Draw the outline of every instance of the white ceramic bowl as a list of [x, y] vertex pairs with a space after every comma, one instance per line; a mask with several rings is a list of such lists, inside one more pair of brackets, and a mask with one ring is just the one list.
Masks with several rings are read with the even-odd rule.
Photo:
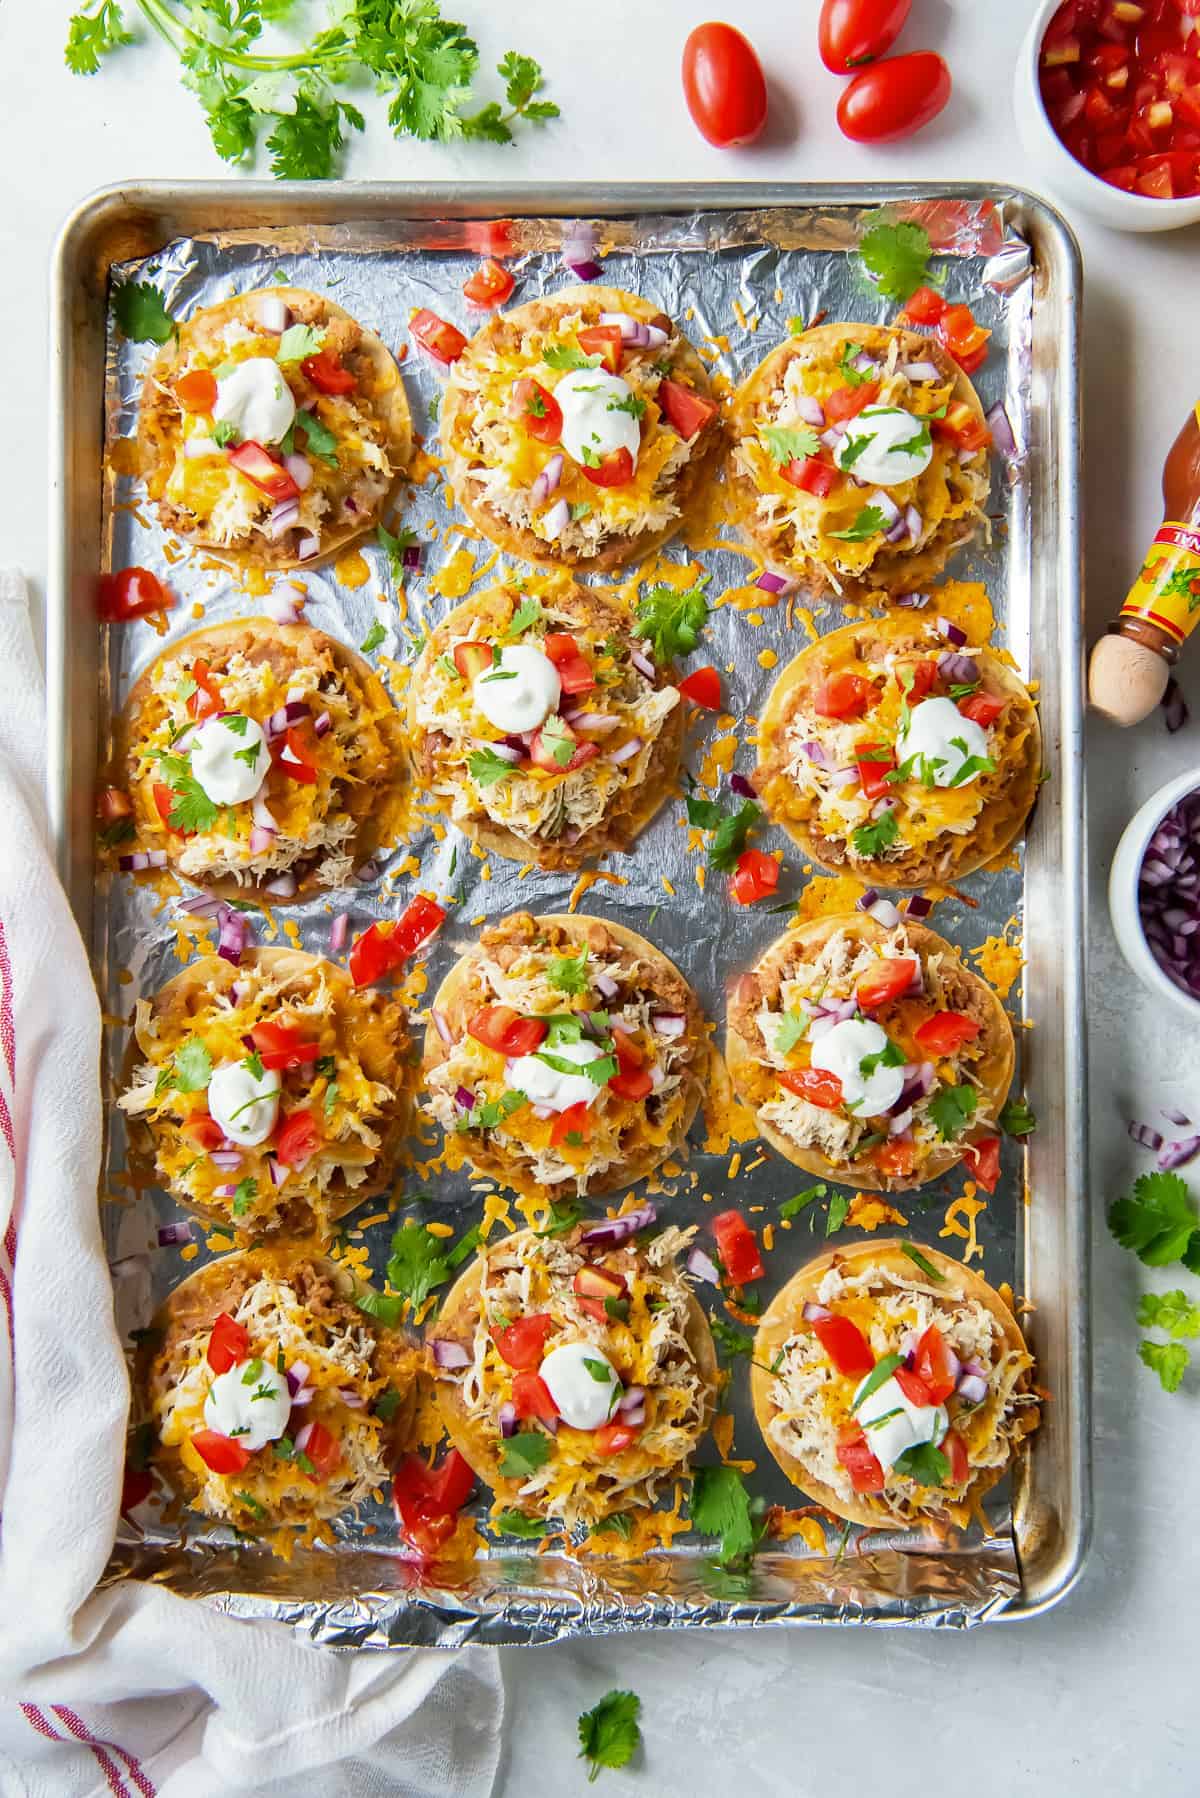
[[1126, 193], [1085, 169], [1060, 140], [1046, 113], [1041, 97], [1038, 74], [1042, 38], [1061, 0], [1042, 0], [1017, 58], [1014, 98], [1017, 126], [1024, 148], [1043, 172], [1050, 190], [1115, 229], [1136, 232], [1166, 231], [1200, 223], [1200, 195], [1170, 200]]
[[1138, 902], [1138, 876], [1149, 842], [1165, 816], [1184, 798], [1200, 789], [1200, 767], [1183, 773], [1154, 793], [1133, 817], [1120, 838], [1111, 866], [1108, 891], [1110, 915], [1117, 940], [1126, 962], [1144, 986], [1188, 1012], [1194, 1020], [1200, 1020], [1200, 1000], [1192, 997], [1169, 978], [1153, 955], [1142, 928]]

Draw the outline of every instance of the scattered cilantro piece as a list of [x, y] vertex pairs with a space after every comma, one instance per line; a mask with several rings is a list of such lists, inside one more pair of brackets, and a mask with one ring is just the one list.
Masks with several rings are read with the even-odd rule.
[[245, 1177], [237, 1184], [232, 1202], [232, 1215], [239, 1218], [244, 1215], [257, 1196], [257, 1184], [251, 1177]]
[[633, 1521], [627, 1512], [616, 1512], [602, 1519], [591, 1528], [590, 1535], [614, 1533], [627, 1541], [632, 1537]]
[[549, 1216], [545, 1225], [534, 1233], [541, 1237], [555, 1237], [566, 1234], [580, 1222], [584, 1215], [583, 1207], [571, 1200], [551, 1200], [549, 1210]]
[[592, 1379], [597, 1383], [610, 1384], [612, 1379], [612, 1371], [607, 1362], [594, 1358], [584, 1357], [582, 1363]]
[[696, 1470], [691, 1503], [691, 1519], [695, 1528], [705, 1534], [720, 1537], [717, 1559], [722, 1566], [750, 1552], [756, 1539], [749, 1498], [741, 1472], [731, 1466], [701, 1467]]
[[958, 1135], [970, 1125], [977, 1107], [978, 1096], [975, 1088], [968, 1084], [954, 1087], [943, 1086], [935, 1092], [929, 1103], [929, 1115], [937, 1128], [941, 1139], [945, 1141]]
[[234, 1495], [257, 1519], [264, 1519], [266, 1515], [264, 1507], [247, 1491], [243, 1489], [235, 1489]]
[[874, 440], [877, 433], [870, 432], [853, 436], [848, 435], [838, 450], [836, 460], [843, 470], [850, 470]]
[[115, 848], [126, 842], [133, 840], [136, 836], [136, 825], [131, 817], [117, 819], [98, 833], [100, 844], [107, 849]]
[[589, 953], [586, 943], [576, 956], [565, 955], [551, 960], [547, 966], [546, 977], [548, 984], [556, 990], [570, 996], [579, 996], [588, 989], [587, 968]]
[[883, 1049], [862, 1057], [859, 1062], [859, 1071], [864, 1082], [880, 1067], [895, 1067], [907, 1065], [905, 1053], [889, 1038]]
[[852, 388], [864, 385], [873, 379], [874, 371], [861, 371], [854, 366], [855, 360], [866, 352], [861, 344], [848, 340], [843, 344], [839, 367], [839, 371], [846, 382]]
[[176, 1053], [173, 1061], [174, 1077], [172, 1083], [180, 1093], [189, 1093], [204, 1090], [208, 1085], [212, 1075], [212, 1061], [208, 1050], [198, 1038], [189, 1038]]
[[543, 350], [542, 359], [546, 366], [557, 371], [571, 371], [596, 368], [601, 364], [602, 359], [601, 355], [586, 355], [575, 345], [552, 345]]
[[98, 72], [101, 58], [120, 46], [133, 42], [132, 34], [125, 30], [120, 0], [92, 0], [94, 12], [82, 11], [71, 18], [64, 60], [68, 68], [76, 74], [89, 75]]
[[806, 321], [802, 315], [792, 314], [787, 318], [787, 329], [790, 336], [798, 336], [803, 334], [806, 329]]
[[547, 1532], [548, 1527], [545, 1521], [528, 1515], [516, 1509], [504, 1509], [490, 1520], [493, 1528], [500, 1534], [531, 1540], [543, 1537]]
[[1023, 1097], [1008, 1100], [998, 1116], [1001, 1129], [1011, 1136], [1018, 1139], [1033, 1133], [1037, 1127], [1036, 1118]]
[[886, 1382], [905, 1358], [897, 1352], [881, 1358], [863, 1382], [854, 1397], [851, 1407], [852, 1412], [858, 1409], [862, 1402]]
[[834, 1193], [830, 1199], [826, 1222], [825, 1236], [828, 1238], [835, 1234], [842, 1226], [848, 1213], [850, 1201], [844, 1194]]
[[919, 287], [933, 280], [928, 269], [931, 253], [930, 239], [924, 227], [911, 221], [895, 222], [879, 214], [868, 226], [860, 242], [857, 260], [874, 287], [884, 297], [902, 306]]
[[237, 426], [230, 421], [218, 421], [214, 424], [212, 435], [219, 447], [227, 447], [235, 445], [241, 441], [241, 436]]
[[498, 1101], [481, 1100], [455, 1126], [458, 1133], [476, 1129], [490, 1130], [496, 1128], [515, 1112], [528, 1102], [526, 1095], [518, 1091], [506, 1091]]
[[627, 1322], [629, 1314], [629, 1302], [628, 1298], [604, 1297], [603, 1304], [606, 1315], [610, 1321]]
[[282, 333], [276, 350], [275, 361], [281, 365], [300, 361], [315, 354], [320, 350], [325, 338], [325, 331], [302, 322], [290, 326]]
[[[273, 115], [276, 125], [266, 140], [273, 175], [281, 179], [330, 179], [336, 171], [338, 155], [345, 141], [343, 123], [361, 132], [366, 126], [362, 113], [348, 102], [331, 100], [326, 104], [302, 87], [295, 94], [293, 112]], [[222, 112], [219, 122], [226, 126], [233, 146], [238, 146], [233, 157], [223, 150], [211, 116], [209, 122], [215, 145], [227, 160], [237, 160], [253, 142], [253, 123], [239, 110]], [[234, 110], [247, 105], [241, 96], [234, 96], [226, 105]]]
[[639, 637], [649, 640], [656, 662], [667, 663], [696, 649], [710, 611], [704, 592], [712, 576], [706, 574], [699, 579], [693, 588], [682, 591], [665, 584], [654, 586], [641, 600], [634, 620]]
[[792, 428], [768, 425], [759, 427], [759, 436], [775, 464], [782, 466], [794, 460], [814, 455], [820, 446], [817, 432], [811, 427], [801, 426]]
[[1137, 1310], [1137, 1321], [1141, 1326], [1164, 1329], [1173, 1339], [1200, 1337], [1200, 1308], [1190, 1300], [1182, 1289], [1175, 1289], [1162, 1294], [1149, 1293], [1142, 1296]]
[[815, 1201], [826, 1197], [828, 1189], [824, 1182], [818, 1184], [782, 1202], [779, 1209], [781, 1219], [792, 1219]]
[[272, 1447], [275, 1457], [293, 1464], [306, 1473], [315, 1474], [316, 1470], [314, 1464], [306, 1454], [296, 1449], [294, 1442], [290, 1436], [283, 1436], [273, 1443]]
[[304, 440], [303, 447], [308, 454], [334, 469], [339, 467], [336, 436], [314, 413], [306, 412], [297, 416], [291, 428], [293, 438], [298, 431]]
[[1179, 1388], [1190, 1361], [1189, 1351], [1180, 1342], [1160, 1343], [1146, 1339], [1140, 1342], [1138, 1349], [1139, 1357], [1146, 1366], [1156, 1373], [1164, 1390], [1170, 1394]]
[[161, 296], [155, 288], [148, 283], [126, 282], [117, 287], [113, 295], [113, 309], [118, 327], [124, 336], [131, 341], [165, 344], [177, 330], [176, 322], [165, 307]]
[[718, 828], [725, 815], [721, 807], [714, 801], [689, 795], [686, 799], [686, 811], [689, 824], [705, 830], [714, 830]]
[[1200, 1221], [1192, 1207], [1186, 1182], [1176, 1173], [1151, 1172], [1138, 1177], [1130, 1194], [1114, 1203], [1108, 1213], [1109, 1228], [1120, 1244], [1135, 1253], [1145, 1265], [1164, 1266], [1179, 1259], [1192, 1273], [1200, 1273]]
[[718, 1346], [728, 1355], [751, 1357], [755, 1338], [747, 1332], [737, 1329], [718, 1314], [711, 1314], [710, 1323], [713, 1336]]
[[915, 1445], [902, 1453], [894, 1463], [894, 1469], [924, 1486], [932, 1487], [941, 1486], [948, 1476], [950, 1469], [948, 1458], [931, 1442]]
[[783, 1014], [774, 1038], [774, 1047], [777, 1053], [787, 1054], [806, 1036], [811, 1022], [808, 1016], [797, 1012], [788, 1012]]
[[826, 533], [833, 539], [855, 542], [864, 541], [882, 531], [886, 522], [882, 510], [878, 507], [868, 505], [860, 510], [852, 526], [846, 530]]
[[472, 779], [482, 788], [488, 788], [513, 774], [514, 766], [490, 749], [473, 751], [468, 757], [468, 771]]
[[211, 830], [217, 819], [219, 808], [209, 797], [192, 773], [189, 761], [184, 756], [162, 755], [158, 761], [158, 770], [171, 789], [172, 803], [168, 820], [170, 828], [183, 832], [203, 833]]
[[549, 1458], [550, 1444], [546, 1436], [536, 1431], [522, 1431], [503, 1442], [503, 1453], [499, 1470], [503, 1477], [524, 1479], [544, 1465]]
[[631, 392], [619, 400], [609, 400], [605, 410], [626, 413], [636, 419], [640, 419], [645, 412], [646, 401]]
[[716, 830], [708, 849], [708, 864], [719, 872], [732, 872], [745, 848], [749, 833], [761, 816], [760, 808], [753, 800], [745, 800], [736, 813], [725, 816]]
[[386, 638], [386, 627], [377, 619], [372, 624], [366, 636], [360, 645], [361, 653], [368, 654], [374, 651]]
[[932, 442], [929, 424], [923, 421], [914, 436], [894, 446], [894, 453], [904, 454], [916, 458], [932, 448]]
[[878, 819], [869, 824], [857, 827], [853, 833], [854, 848], [861, 855], [871, 857], [877, 856], [895, 843], [899, 836], [899, 825], [894, 811], [890, 809], [881, 813]]
[[640, 1712], [640, 1700], [633, 1692], [614, 1689], [605, 1695], [593, 1709], [582, 1714], [578, 1720], [580, 1756], [589, 1762], [589, 1782], [594, 1781], [603, 1768], [618, 1769], [628, 1764], [641, 1740], [641, 1731], [637, 1720]]
[[385, 1422], [389, 1422], [394, 1416], [401, 1402], [401, 1394], [393, 1388], [388, 1387], [374, 1399], [372, 1408], [373, 1414]]
[[[435, 1288], [449, 1277], [451, 1266], [441, 1239], [435, 1237], [421, 1224], [400, 1226], [394, 1234], [386, 1270], [388, 1282], [397, 1294], [410, 1300], [414, 1308], [418, 1308]], [[397, 1312], [400, 1304], [395, 1300]]]
[[524, 600], [514, 613], [501, 639], [502, 643], [512, 641], [541, 620], [543, 613], [541, 602], [535, 596]]
[[406, 573], [403, 562], [403, 552], [417, 541], [415, 531], [404, 529], [393, 533], [381, 524], [377, 528], [377, 540], [385, 552], [393, 580], [402, 584]]
[[900, 1245], [902, 1251], [917, 1267], [928, 1278], [936, 1283], [943, 1283], [944, 1276], [929, 1259], [913, 1243], [903, 1240]]

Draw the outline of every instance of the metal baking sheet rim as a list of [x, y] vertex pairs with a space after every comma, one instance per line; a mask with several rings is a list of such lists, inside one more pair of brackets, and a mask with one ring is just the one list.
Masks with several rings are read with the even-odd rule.
[[[1054, 899], [1062, 924], [1060, 1037], [1062, 1117], [1058, 1277], [1064, 1292], [1088, 1294], [1084, 905], [1082, 550], [1080, 506], [1079, 325], [1082, 271], [1079, 247], [1062, 216], [1028, 191], [981, 183], [847, 185], [720, 183], [621, 186], [386, 183], [149, 182], [112, 186], [86, 198], [63, 225], [53, 257], [51, 307], [50, 551], [45, 609], [49, 823], [61, 875], [81, 930], [91, 936], [92, 787], [97, 739], [97, 642], [90, 599], [99, 552], [104, 340], [103, 285], [112, 262], [151, 251], [175, 235], [217, 228], [383, 222], [390, 217], [621, 216], [647, 212], [864, 206], [938, 199], [1002, 199], [1015, 207], [1032, 237], [1040, 266], [1037, 306], [1057, 300], [1059, 327], [1042, 451], [1041, 505], [1053, 493], [1060, 700], [1053, 722], [1062, 884]], [[1021, 1593], [984, 1620], [1032, 1618], [1061, 1603], [1082, 1574], [1092, 1536], [1089, 1311], [1085, 1303], [1066, 1306], [1062, 1367], [1051, 1371], [1057, 1488], [1042, 1490], [1052, 1460], [1048, 1441], [1026, 1460], [1013, 1507]], [[485, 1612], [461, 1639], [538, 1641], [554, 1634], [594, 1633], [620, 1626], [572, 1605], [573, 1616], [516, 1633]], [[837, 1622], [838, 1616], [790, 1616], [783, 1602], [749, 1603], [715, 1617], [698, 1608], [692, 1626]], [[345, 1646], [383, 1645], [365, 1592], [338, 1631], [321, 1638]], [[221, 1607], [236, 1615], [255, 1615], [261, 1602], [247, 1594], [226, 1594]], [[1026, 1256], [1032, 1232], [1047, 1223], [1047, 1204], [1026, 1209]], [[860, 1609], [853, 1620], [903, 1624], [904, 1617], [867, 1618]], [[290, 1613], [303, 1632], [303, 1600]], [[1056, 1519], [1043, 1543], [1040, 1519]]]

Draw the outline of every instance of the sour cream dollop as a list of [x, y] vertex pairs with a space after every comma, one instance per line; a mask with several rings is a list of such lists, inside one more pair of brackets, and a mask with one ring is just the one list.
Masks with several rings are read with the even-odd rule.
[[[577, 1103], [592, 1104], [601, 1089], [587, 1074], [568, 1074], [551, 1067], [535, 1053], [514, 1059], [507, 1064], [506, 1073], [509, 1085], [525, 1094], [532, 1103], [561, 1113]], [[581, 1066], [598, 1059], [605, 1053], [598, 1044], [587, 1041], [557, 1044], [550, 1052], [557, 1059]]]
[[241, 438], [266, 445], [279, 443], [293, 423], [296, 413], [295, 401], [277, 363], [267, 357], [252, 357], [238, 363], [225, 377], [218, 379], [218, 396], [213, 415], [216, 422], [233, 424]]
[[903, 764], [915, 755], [925, 757], [913, 770], [913, 778], [921, 779], [926, 769], [938, 787], [970, 784], [980, 776], [978, 768], [960, 779], [968, 759], [988, 756], [988, 734], [979, 724], [963, 716], [953, 701], [946, 697], [934, 697], [923, 701], [912, 709], [909, 725], [898, 737], [896, 747], [897, 762]]
[[230, 1140], [242, 1146], [253, 1147], [263, 1143], [274, 1129], [278, 1114], [281, 1083], [279, 1073], [266, 1068], [259, 1078], [241, 1061], [222, 1064], [215, 1069], [209, 1082], [207, 1095], [210, 1114]]
[[873, 1118], [887, 1112], [899, 1097], [904, 1081], [901, 1067], [878, 1064], [864, 1075], [861, 1064], [865, 1058], [880, 1055], [888, 1046], [889, 1040], [883, 1029], [871, 1020], [848, 1019], [835, 1025], [812, 1046], [812, 1066], [835, 1075], [842, 1084], [843, 1104], [857, 1115]]
[[569, 371], [554, 390], [554, 396], [562, 411], [563, 419], [561, 445], [576, 462], [587, 464], [590, 458], [603, 458], [621, 447], [628, 449], [636, 467], [641, 438], [640, 421], [629, 408], [634, 396], [629, 382], [600, 368]]
[[291, 1398], [285, 1377], [265, 1360], [257, 1359], [239, 1364], [216, 1376], [205, 1398], [204, 1418], [207, 1428], [237, 1441], [247, 1451], [255, 1452], [285, 1434], [291, 1410]]
[[563, 1422], [576, 1429], [593, 1430], [607, 1423], [613, 1412], [622, 1389], [619, 1377], [602, 1350], [589, 1343], [580, 1341], [563, 1344], [550, 1351], [538, 1370], [549, 1391]]
[[[846, 431], [834, 451], [834, 458], [839, 466], [865, 483], [883, 487], [898, 485], [916, 478], [928, 467], [932, 457], [932, 445], [928, 424], [901, 408], [868, 406], [847, 424]], [[869, 439], [864, 449], [852, 455], [852, 450], [864, 436]], [[914, 444], [910, 449], [901, 448], [907, 444]]]
[[931, 1407], [914, 1405], [906, 1396], [893, 1375], [866, 1398], [854, 1413], [876, 1458], [886, 1473], [907, 1449], [925, 1443], [941, 1444], [949, 1425], [948, 1413], [943, 1406]]
[[270, 767], [270, 757], [262, 727], [243, 713], [206, 719], [197, 729], [191, 751], [191, 773], [213, 804], [225, 806], [248, 802], [257, 794]]
[[495, 662], [476, 677], [472, 687], [473, 702], [493, 726], [506, 734], [521, 734], [540, 727], [550, 713], [556, 710], [561, 694], [560, 678], [553, 662], [536, 645], [518, 645], [503, 648], [498, 667]]

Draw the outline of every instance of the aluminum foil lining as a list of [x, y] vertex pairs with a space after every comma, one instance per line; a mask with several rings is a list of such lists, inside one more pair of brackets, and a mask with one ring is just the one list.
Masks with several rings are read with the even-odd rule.
[[[337, 1544], [280, 1561], [190, 1517], [186, 1527], [123, 1524], [108, 1576], [152, 1579], [241, 1615], [286, 1620], [312, 1640], [348, 1647], [531, 1641], [641, 1628], [843, 1622], [967, 1626], [998, 1614], [1020, 1589], [1008, 1481], [986, 1498], [986, 1522], [946, 1543], [830, 1525], [815, 1546], [800, 1535], [767, 1543], [746, 1572], [718, 1567], [712, 1542], [691, 1534], [633, 1561], [545, 1552], [509, 1541], [483, 1549], [466, 1576], [431, 1585], [404, 1551], [389, 1508], [371, 1507], [337, 1524]], [[885, 323], [895, 311], [867, 285], [852, 256], [864, 213], [838, 207], [580, 221], [521, 219], [508, 226], [517, 301], [553, 292], [576, 278], [563, 267], [562, 247], [595, 230], [606, 282], [642, 293], [677, 320], [715, 372], [736, 385], [785, 334], [790, 316]], [[279, 278], [329, 294], [395, 349], [407, 341], [410, 312], [423, 305], [472, 329], [461, 286], [478, 263], [479, 225], [397, 219], [388, 223], [178, 239], [114, 276], [152, 282], [176, 316]], [[263, 602], [208, 555], [183, 555], [156, 525], [117, 441], [135, 433], [139, 384], [154, 347], [126, 342], [109, 322], [106, 391], [105, 549], [109, 568], [138, 564], [154, 570], [179, 597], [165, 640], [146, 622], [110, 630], [101, 711], [110, 717], [163, 644], [195, 627], [263, 612]], [[752, 962], [786, 922], [764, 908], [731, 905], [717, 879], [702, 893], [673, 798], [627, 856], [613, 859], [579, 908], [643, 932], [679, 965], [720, 1025], [727, 979]], [[459, 900], [428, 961], [430, 994], [483, 920], [568, 907], [574, 876], [519, 873], [516, 863], [476, 859], [452, 827], [440, 843], [428, 832], [399, 847], [370, 884], [279, 911], [255, 931], [264, 944], [297, 925], [302, 948], [328, 953], [331, 906], [352, 911], [354, 929], [398, 912], [419, 887]], [[351, 588], [328, 565], [304, 572], [306, 621], [358, 647], [378, 621], [388, 634], [373, 658], [384, 673], [414, 660], [419, 637], [457, 601], [438, 591], [450, 557], [468, 551], [481, 584], [504, 575], [491, 553], [433, 478], [404, 489], [394, 513], [424, 544], [423, 566], [399, 592], [373, 538], [359, 545], [369, 578]], [[986, 409], [1003, 399], [1019, 445], [1029, 444], [1033, 256], [1001, 204], [942, 200], [903, 204], [931, 233], [949, 300], [965, 299], [994, 336], [977, 384]], [[764, 1296], [825, 1247], [825, 1206], [813, 1205], [786, 1231], [778, 1227], [778, 1203], [810, 1183], [801, 1172], [754, 1142], [707, 1155], [698, 1122], [684, 1178], [658, 1183], [659, 1218], [701, 1226], [724, 1205], [738, 1205], [756, 1225], [777, 1222]], [[117, 1089], [134, 1001], [179, 971], [175, 902], [123, 877], [100, 879], [94, 945], [97, 975], [109, 1018], [104, 1074], [110, 1096]], [[136, 1329], [197, 1261], [156, 1245], [158, 1226], [183, 1215], [164, 1193], [129, 1194], [121, 1179], [126, 1147], [120, 1115], [111, 1110], [104, 1218], [121, 1329]], [[995, 640], [1029, 673], [1029, 488], [1025, 459], [993, 464], [993, 542], [961, 553], [948, 575], [985, 582], [998, 620]], [[779, 666], [807, 641], [805, 625], [763, 592], [761, 608], [713, 610], [705, 655], [723, 669], [739, 741], [735, 767], [749, 773], [755, 756], [748, 740]], [[930, 923], [968, 953], [1022, 919], [1023, 875], [1016, 867], [973, 875], [937, 906]], [[975, 1223], [986, 1277], [1022, 1291], [1022, 1155], [1007, 1143], [1001, 1185]], [[736, 1361], [726, 1401], [735, 1415], [733, 1457], [756, 1464], [747, 1483], [771, 1505], [803, 1506], [762, 1444], [751, 1410], [745, 1359]], [[912, 1239], [959, 1254], [969, 1245], [945, 1220], [965, 1181], [961, 1171], [896, 1202]], [[438, 370], [417, 352], [401, 364], [416, 428], [435, 458]], [[392, 1215], [363, 1232], [347, 1219], [347, 1242], [365, 1247], [380, 1278], [393, 1230], [416, 1205], [416, 1176], [392, 1195]], [[435, 1214], [459, 1231], [480, 1220], [481, 1198], [465, 1168], [435, 1185]], [[760, 562], [725, 549], [700, 552], [715, 597], [755, 580]], [[812, 872], [789, 844], [779, 899], [797, 899]], [[691, 732], [686, 763], [698, 775], [717, 724]], [[847, 621], [833, 606], [816, 613], [819, 632]], [[768, 849], [787, 840], [770, 828], [757, 838]], [[720, 1308], [714, 1289], [699, 1288], [710, 1310]], [[862, 1241], [861, 1231], [843, 1230], [831, 1240]]]

